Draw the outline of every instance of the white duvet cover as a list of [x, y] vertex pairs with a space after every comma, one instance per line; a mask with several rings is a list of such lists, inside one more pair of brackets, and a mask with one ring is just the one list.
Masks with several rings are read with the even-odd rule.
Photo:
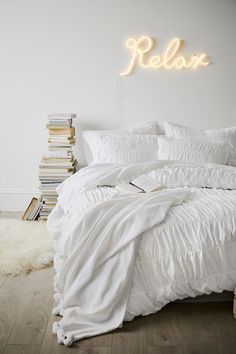
[[[236, 168], [218, 165], [203, 165], [161, 161], [153, 163], [146, 163], [130, 165], [94, 165], [81, 170], [66, 181], [60, 186], [58, 203], [48, 220], [48, 227], [56, 240], [55, 269], [55, 278], [54, 282], [56, 306], [54, 312], [64, 317], [53, 325], [60, 343], [69, 345], [76, 340], [112, 330], [122, 325], [124, 320], [129, 320], [138, 315], [146, 315], [159, 310], [171, 301], [214, 291], [233, 290], [236, 284]], [[123, 195], [109, 187], [97, 187], [97, 185], [114, 185], [132, 180], [135, 176], [147, 174], [166, 186], [165, 190], [149, 194]]]

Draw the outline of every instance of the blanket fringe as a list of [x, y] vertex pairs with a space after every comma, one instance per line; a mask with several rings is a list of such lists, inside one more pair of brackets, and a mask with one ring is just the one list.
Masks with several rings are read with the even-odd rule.
[[52, 328], [53, 333], [57, 335], [57, 339], [59, 344], [64, 344], [66, 346], [71, 346], [74, 340], [74, 336], [73, 335], [69, 336], [65, 335], [65, 333], [61, 328], [59, 323], [58, 322], [54, 322]]

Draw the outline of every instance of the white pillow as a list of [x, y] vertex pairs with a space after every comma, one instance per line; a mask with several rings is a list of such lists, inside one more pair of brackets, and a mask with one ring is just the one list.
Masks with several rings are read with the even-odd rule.
[[229, 142], [232, 146], [232, 151], [229, 158], [228, 163], [229, 165], [236, 166], [236, 127], [225, 128], [223, 129], [202, 130], [188, 127], [179, 125], [171, 122], [165, 122], [165, 128], [166, 136], [169, 137], [180, 138], [187, 137], [191, 137], [209, 139], [209, 141], [222, 142]]
[[94, 164], [109, 163], [113, 164], [134, 163], [150, 161], [154, 161], [158, 160], [158, 135], [102, 135], [97, 135], [96, 138], [92, 137], [91, 140], [91, 135], [85, 132], [87, 134], [83, 134], [86, 141], [89, 146], [92, 156], [92, 163]]
[[179, 138], [188, 137], [204, 138], [208, 138], [212, 140], [223, 141], [229, 141], [232, 145], [232, 146], [236, 148], [236, 127], [233, 127], [221, 129], [216, 129], [204, 130], [183, 126], [170, 122], [165, 122], [165, 128], [166, 136], [169, 137]]
[[165, 133], [163, 124], [158, 122], [159, 121], [150, 121], [140, 126], [133, 128], [132, 132], [133, 134], [150, 135], [164, 135]]
[[204, 131], [200, 129], [192, 128], [180, 125], [167, 121], [165, 122], [164, 123], [165, 129], [165, 133], [168, 138], [187, 138], [191, 137], [202, 138], [206, 137]]
[[93, 160], [93, 151], [97, 149], [96, 148], [99, 138], [102, 135], [128, 135], [132, 133], [128, 131], [116, 130], [88, 130], [82, 132], [82, 139], [84, 152], [87, 164], [90, 164]]
[[162, 137], [163, 138], [159, 138], [159, 158], [162, 160], [178, 160], [187, 162], [198, 163], [208, 163], [225, 164], [228, 160], [231, 150], [231, 145], [225, 142], [211, 142], [203, 139], [187, 138], [178, 139]]

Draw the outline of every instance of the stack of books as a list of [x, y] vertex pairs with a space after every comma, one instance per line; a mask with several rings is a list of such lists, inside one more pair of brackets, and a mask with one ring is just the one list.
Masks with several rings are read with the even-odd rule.
[[48, 216], [55, 206], [57, 201], [57, 194], [56, 189], [65, 179], [69, 177], [75, 172], [76, 160], [73, 154], [73, 146], [75, 143], [75, 129], [73, 125], [73, 120], [76, 116], [75, 114], [68, 113], [64, 114], [49, 114], [47, 127], [49, 132], [48, 139], [48, 152], [43, 156], [39, 166], [40, 170], [39, 175], [41, 196], [43, 204], [39, 214], [39, 220], [46, 220]]

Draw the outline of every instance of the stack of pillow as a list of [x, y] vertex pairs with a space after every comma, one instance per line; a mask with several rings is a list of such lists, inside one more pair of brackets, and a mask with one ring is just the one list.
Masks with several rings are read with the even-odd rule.
[[218, 130], [203, 130], [186, 127], [169, 122], [165, 122], [164, 126], [155, 121], [146, 123], [146, 124], [131, 131], [87, 131], [83, 132], [83, 140], [86, 158], [88, 163], [98, 164], [99, 163], [115, 163], [119, 164], [128, 163], [134, 163], [161, 160], [176, 160], [194, 163], [208, 163], [227, 164], [232, 166], [236, 166], [236, 127], [227, 128]]

